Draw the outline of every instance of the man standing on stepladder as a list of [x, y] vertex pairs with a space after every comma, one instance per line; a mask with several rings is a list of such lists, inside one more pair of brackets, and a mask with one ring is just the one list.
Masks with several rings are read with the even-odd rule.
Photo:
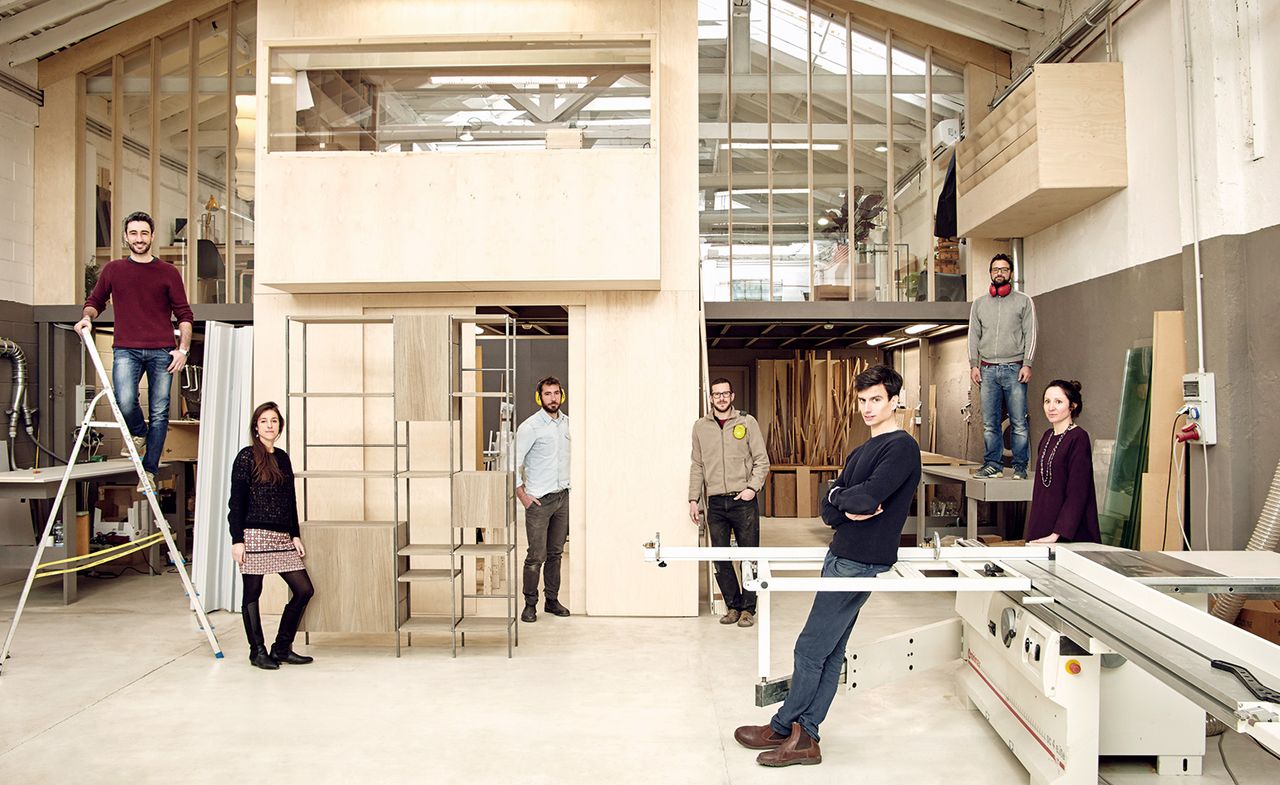
[[[709, 533], [712, 547], [729, 547], [731, 534], [739, 547], [758, 547], [760, 536], [759, 511], [755, 500], [768, 475], [770, 464], [761, 430], [755, 418], [733, 408], [734, 396], [731, 381], [718, 377], [710, 386], [712, 410], [693, 425], [690, 478], [688, 494], [690, 518], [696, 525], [699, 521], [698, 500], [705, 490]], [[717, 582], [726, 605], [726, 612], [719, 623], [752, 627], [756, 606], [756, 593], [741, 590], [732, 562], [718, 560], [714, 565]]]
[[528, 549], [523, 571], [523, 589], [526, 605], [520, 617], [522, 622], [531, 623], [537, 620], [538, 583], [541, 572], [545, 597], [545, 612], [566, 618], [571, 613], [558, 599], [561, 577], [561, 562], [569, 527], [570, 444], [568, 416], [560, 412], [564, 397], [560, 381], [554, 377], [547, 377], [538, 382], [536, 399], [541, 408], [518, 426], [516, 437], [517, 498], [526, 511], [526, 531]]
[[[84, 303], [82, 319], [74, 325], [78, 335], [92, 328], [92, 322], [112, 299], [115, 309], [112, 378], [116, 398], [137, 450], [141, 455], [146, 478], [138, 484], [138, 491], [154, 490], [154, 482], [167, 432], [172, 375], [185, 367], [193, 330], [193, 316], [178, 269], [151, 254], [154, 222], [146, 212], [134, 212], [124, 220], [124, 239], [130, 250], [129, 256], [108, 262], [102, 269], [96, 285]], [[147, 376], [150, 423], [144, 422], [139, 403], [139, 382], [144, 372]], [[178, 322], [179, 342], [174, 348], [173, 319]], [[128, 457], [128, 444], [122, 454]]]
[[[871, 578], [889, 569], [896, 562], [901, 533], [921, 475], [920, 449], [915, 439], [898, 427], [894, 416], [902, 383], [901, 375], [886, 366], [874, 366], [855, 377], [858, 408], [872, 436], [850, 453], [844, 469], [821, 503], [821, 517], [835, 532], [823, 564], [822, 577]], [[816, 594], [808, 619], [794, 646], [794, 668], [787, 697], [768, 725], [737, 727], [734, 738], [742, 747], [764, 751], [756, 757], [759, 765], [776, 767], [822, 763], [818, 730], [836, 693], [849, 637], [870, 591], [823, 591]]]

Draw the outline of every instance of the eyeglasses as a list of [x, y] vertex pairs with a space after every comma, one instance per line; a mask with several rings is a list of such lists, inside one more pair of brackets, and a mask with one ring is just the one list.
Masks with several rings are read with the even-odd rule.
[[712, 398], [728, 398], [732, 397], [733, 393], [732, 391], [727, 391], [723, 392], [712, 392], [711, 395]]
[[1011, 267], [992, 267], [990, 271], [993, 272], [1003, 272], [1007, 273], [1011, 272]]

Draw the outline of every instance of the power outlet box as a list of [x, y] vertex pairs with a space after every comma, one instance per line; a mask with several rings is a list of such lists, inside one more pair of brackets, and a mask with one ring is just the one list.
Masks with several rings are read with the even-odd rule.
[[1217, 444], [1216, 425], [1216, 398], [1215, 375], [1211, 373], [1191, 373], [1183, 376], [1184, 403], [1187, 407], [1187, 423], [1198, 425], [1200, 437], [1191, 441], [1207, 446]]

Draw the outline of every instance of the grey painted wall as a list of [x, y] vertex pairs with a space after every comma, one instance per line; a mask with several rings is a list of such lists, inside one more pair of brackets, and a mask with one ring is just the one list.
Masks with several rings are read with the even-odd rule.
[[[27, 362], [27, 404], [33, 409], [40, 409], [41, 399], [36, 382], [37, 338], [32, 305], [0, 300], [0, 336], [16, 341], [23, 349]], [[20, 417], [18, 435], [15, 441], [15, 462], [18, 467], [27, 468], [33, 465], [35, 448], [23, 430]], [[13, 361], [0, 362], [0, 401], [4, 402], [0, 409], [7, 410], [13, 402]], [[0, 439], [8, 440], [8, 417], [4, 416], [0, 432]], [[36, 433], [46, 444], [50, 444], [49, 436], [39, 429]], [[40, 424], [38, 411], [35, 421], [38, 430]], [[41, 465], [48, 465], [47, 458]]]
[[[1216, 549], [1241, 548], [1247, 543], [1280, 459], [1280, 271], [1275, 250], [1280, 242], [1280, 225], [1241, 236], [1218, 237], [1201, 243], [1204, 307], [1206, 370], [1216, 373], [1218, 444], [1209, 449], [1210, 548]], [[1181, 281], [1186, 295], [1187, 366], [1194, 370], [1198, 365], [1194, 300], [1194, 262], [1190, 247], [1183, 252]], [[1197, 500], [1203, 500], [1204, 451], [1194, 450], [1192, 458], [1193, 491]], [[1204, 548], [1203, 506], [1197, 501], [1193, 543]]]
[[1095, 439], [1115, 439], [1126, 351], [1135, 346], [1150, 346], [1153, 338], [1153, 312], [1160, 310], [1182, 310], [1183, 300], [1180, 257], [1170, 257], [1033, 297], [1038, 321], [1036, 360], [1028, 393], [1033, 448], [1047, 425], [1041, 403], [1044, 386], [1056, 377], [1081, 381], [1084, 411], [1078, 422]]

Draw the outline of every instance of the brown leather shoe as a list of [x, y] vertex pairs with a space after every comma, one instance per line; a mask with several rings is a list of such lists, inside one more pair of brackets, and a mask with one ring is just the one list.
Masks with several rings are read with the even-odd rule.
[[750, 627], [754, 625], [754, 615], [751, 611], [741, 611], [740, 616], [737, 622], [737, 626], [745, 628]]
[[740, 610], [730, 608], [720, 619], [720, 623], [726, 625], [737, 623], [740, 618]]
[[759, 726], [741, 726], [735, 730], [734, 738], [740, 745], [753, 750], [772, 750], [777, 748], [787, 741], [787, 737], [777, 734], [769, 724]]
[[770, 767], [783, 767], [793, 765], [813, 765], [820, 764], [822, 760], [818, 742], [812, 739], [798, 723], [793, 723], [791, 733], [783, 744], [776, 749], [763, 752], [756, 758], [759, 765]]

